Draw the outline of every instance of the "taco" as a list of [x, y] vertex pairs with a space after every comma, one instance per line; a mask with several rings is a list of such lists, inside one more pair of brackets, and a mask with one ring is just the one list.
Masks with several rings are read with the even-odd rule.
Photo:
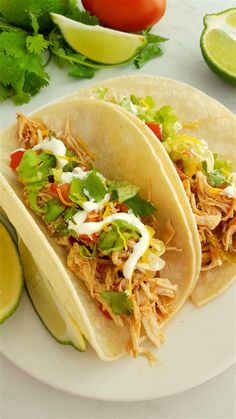
[[[106, 81], [69, 96], [66, 100], [80, 96], [88, 96], [110, 101], [118, 105], [120, 110], [128, 115], [145, 134], [157, 155], [162, 156], [162, 162], [178, 195], [180, 203], [185, 212], [193, 238], [194, 243], [198, 256], [201, 245], [201, 273], [192, 294], [192, 300], [198, 307], [216, 297], [236, 279], [236, 172], [236, 117], [220, 103], [194, 88], [180, 82], [162, 77], [142, 76], [129, 76]], [[163, 148], [165, 153], [160, 153]]]
[[151, 352], [141, 343], [147, 338], [158, 348], [164, 339], [161, 329], [180, 308], [189, 294], [199, 270], [191, 233], [181, 207], [160, 159], [155, 153], [140, 129], [115, 107], [104, 102], [84, 98], [66, 103], [53, 103], [42, 108], [28, 117], [18, 113], [17, 123], [2, 133], [0, 158], [1, 164], [0, 191], [0, 203], [34, 257], [42, 273], [62, 305], [103, 360], [113, 360], [127, 353], [136, 356], [140, 354], [152, 359]]

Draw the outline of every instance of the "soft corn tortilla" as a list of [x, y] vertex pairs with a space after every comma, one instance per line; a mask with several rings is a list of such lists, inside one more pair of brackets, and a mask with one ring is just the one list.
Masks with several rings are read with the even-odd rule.
[[[211, 150], [218, 153], [233, 162], [233, 170], [236, 171], [236, 116], [220, 103], [198, 90], [186, 84], [167, 78], [142, 75], [140, 76], [127, 76], [108, 80], [80, 91], [65, 98], [65, 100], [70, 100], [76, 97], [86, 96], [89, 97], [97, 97], [96, 88], [102, 86], [109, 88], [109, 95], [118, 99], [131, 94], [141, 97], [152, 96], [155, 101], [158, 108], [165, 105], [172, 105], [182, 124], [193, 123], [191, 128], [183, 128], [182, 133], [205, 139], [208, 143]], [[127, 114], [132, 121], [136, 121], [137, 126], [143, 131], [158, 156], [162, 157], [162, 162], [165, 168], [168, 172], [169, 178], [179, 198], [180, 203], [185, 212], [193, 238], [197, 257], [201, 257], [200, 242], [197, 230], [197, 226], [188, 200], [181, 182], [171, 161], [165, 150], [161, 154], [160, 149], [161, 145], [150, 129], [140, 120], [125, 110], [119, 107], [119, 110]], [[193, 301], [198, 307], [208, 302], [225, 290], [236, 278], [236, 264], [225, 262], [223, 265], [212, 270], [201, 273], [197, 283], [191, 295]]]
[[[75, 139], [80, 136], [97, 158], [96, 163], [96, 168], [107, 177], [111, 179], [120, 179], [128, 180], [140, 186], [141, 195], [146, 198], [150, 184], [151, 190], [151, 199], [158, 209], [157, 215], [159, 223], [158, 235], [161, 239], [163, 226], [169, 218], [172, 222], [176, 233], [172, 245], [182, 250], [165, 252], [166, 266], [162, 274], [178, 285], [178, 292], [165, 324], [177, 311], [188, 296], [196, 279], [199, 268], [197, 264], [191, 231], [188, 226], [183, 209], [179, 206], [177, 198], [161, 160], [155, 153], [140, 129], [125, 115], [117, 110], [115, 106], [99, 101], [82, 98], [73, 101], [49, 104], [29, 116], [33, 118], [39, 118], [49, 128], [57, 132], [64, 132], [66, 121], [69, 121], [71, 133]], [[64, 250], [53, 239], [49, 238], [48, 231], [39, 218], [24, 205], [22, 197], [22, 187], [16, 175], [9, 167], [9, 154], [18, 147], [15, 138], [16, 124], [2, 132], [0, 146], [0, 204], [6, 212], [8, 216], [34, 257], [43, 274], [47, 279], [56, 294], [78, 324], [82, 332], [101, 358], [107, 361], [116, 359], [125, 354], [130, 336], [127, 328], [119, 328], [111, 321], [107, 320], [100, 311], [83, 283], [75, 279], [74, 275], [66, 268], [66, 258]]]

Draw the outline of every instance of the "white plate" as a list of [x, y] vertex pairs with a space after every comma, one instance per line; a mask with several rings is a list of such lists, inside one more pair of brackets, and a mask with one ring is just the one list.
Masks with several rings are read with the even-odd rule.
[[134, 359], [127, 357], [113, 363], [105, 363], [99, 360], [90, 347], [86, 353], [80, 353], [72, 348], [58, 344], [48, 333], [34, 311], [26, 295], [24, 295], [19, 308], [13, 316], [0, 327], [0, 349], [4, 355], [19, 367], [36, 378], [59, 389], [85, 397], [111, 401], [146, 400], [157, 398], [177, 393], [193, 387], [211, 378], [222, 371], [233, 363], [235, 359], [235, 341], [236, 321], [235, 316], [236, 288], [234, 284], [221, 296], [210, 304], [200, 309], [196, 309], [191, 303], [187, 303], [183, 309], [174, 319], [166, 330], [167, 340], [160, 350], [156, 351], [159, 361], [151, 367], [145, 358]]
[[[205, 307], [198, 309], [188, 302], [183, 309], [173, 320], [166, 331], [167, 341], [158, 353], [159, 361], [151, 368], [146, 360], [141, 358], [134, 360], [128, 357], [111, 364], [101, 362], [91, 349], [82, 354], [69, 347], [61, 346], [49, 335], [40, 322], [26, 296], [22, 300], [17, 312], [0, 327], [0, 350], [9, 359], [22, 369], [45, 383], [66, 391], [86, 397], [107, 400], [147, 400], [169, 395], [191, 388], [211, 378], [232, 364], [235, 360], [236, 324], [235, 316], [236, 298], [236, 285], [233, 285], [221, 296]], [[202, 90], [219, 100], [233, 111], [236, 111], [236, 96], [232, 94], [232, 88], [221, 81], [209, 70], [202, 60], [199, 45], [199, 38], [202, 28], [202, 17], [207, 13], [213, 13], [221, 9], [234, 7], [234, 0], [216, 1], [209, 0], [197, 1], [183, 0], [180, 8], [175, 0], [169, 0], [167, 13], [156, 29], [158, 33], [171, 39], [165, 46], [165, 55], [147, 64], [139, 73], [160, 75], [184, 81]], [[79, 81], [66, 77], [66, 71], [57, 70], [53, 64], [48, 67], [51, 77], [49, 88], [44, 89], [27, 104], [21, 107], [16, 107], [9, 101], [0, 104], [1, 129], [14, 121], [16, 111], [30, 112], [47, 102], [106, 78], [135, 73], [133, 66], [99, 72], [95, 79]], [[191, 21], [186, 38], [186, 26], [184, 22]]]

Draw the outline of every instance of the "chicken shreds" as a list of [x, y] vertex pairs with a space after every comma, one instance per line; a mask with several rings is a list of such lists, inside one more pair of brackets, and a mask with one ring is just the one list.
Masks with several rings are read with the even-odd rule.
[[206, 175], [200, 171], [197, 172], [195, 178], [190, 178], [183, 174], [178, 167], [178, 173], [181, 179], [196, 219], [199, 234], [202, 247], [202, 270], [208, 270], [220, 265], [231, 256], [226, 252], [236, 252], [236, 199], [232, 197], [226, 196], [221, 188], [212, 187], [207, 181]]

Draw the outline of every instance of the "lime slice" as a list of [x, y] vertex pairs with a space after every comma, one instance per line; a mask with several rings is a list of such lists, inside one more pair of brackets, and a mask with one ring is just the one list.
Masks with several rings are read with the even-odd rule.
[[29, 296], [36, 312], [47, 329], [50, 333], [59, 343], [72, 345], [73, 346], [80, 351], [86, 351], [86, 345], [82, 334], [79, 327], [56, 296], [52, 288], [46, 278], [41, 275], [36, 264], [35, 263], [30, 252], [21, 239], [19, 242], [19, 249], [24, 271], [25, 283]]
[[12, 237], [12, 238], [16, 244], [18, 244], [18, 240], [17, 233], [14, 227], [10, 222], [6, 214], [0, 206], [0, 223], [4, 224], [5, 226], [8, 230]]
[[205, 28], [202, 33], [200, 43], [203, 56], [209, 67], [220, 77], [225, 81], [231, 84], [236, 84], [236, 8], [232, 8], [216, 14], [209, 14], [204, 17], [204, 24]]
[[18, 251], [17, 246], [12, 237], [6, 226], [0, 220], [0, 324], [13, 314], [17, 307], [19, 303], [23, 288], [23, 274], [22, 267]]
[[125, 62], [130, 60], [135, 57], [140, 50], [145, 46], [147, 42], [144, 36], [126, 33], [102, 27], [97, 25], [95, 26], [86, 25], [70, 19], [58, 14], [51, 13], [51, 16], [54, 23], [58, 25], [65, 39], [74, 50], [92, 60], [97, 62], [111, 65]]

